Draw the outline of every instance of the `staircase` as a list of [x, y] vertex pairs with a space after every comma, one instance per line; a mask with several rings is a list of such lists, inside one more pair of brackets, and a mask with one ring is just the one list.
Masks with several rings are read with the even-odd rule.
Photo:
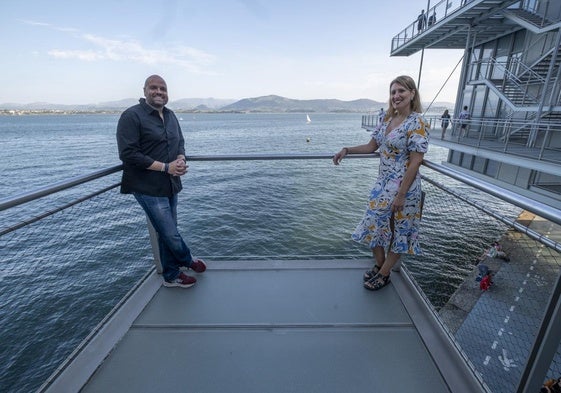
[[526, 9], [522, 8], [516, 9], [512, 8], [504, 11], [504, 15], [511, 20], [519, 24], [537, 34], [543, 33], [544, 32], [555, 29], [559, 27], [559, 23], [550, 20], [536, 13]]
[[538, 98], [526, 92], [519, 83], [514, 81], [511, 79], [507, 79], [506, 81], [500, 80], [490, 80], [490, 82], [494, 88], [504, 96], [513, 106], [524, 110], [524, 107], [533, 106], [537, 106], [539, 102], [538, 103]]

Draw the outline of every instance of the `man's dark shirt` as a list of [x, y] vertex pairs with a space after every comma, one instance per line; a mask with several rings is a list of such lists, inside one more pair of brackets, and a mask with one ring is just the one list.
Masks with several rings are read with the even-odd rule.
[[166, 163], [176, 160], [178, 155], [185, 155], [184, 140], [178, 120], [172, 111], [164, 107], [163, 111], [164, 121], [160, 117], [158, 111], [147, 104], [144, 98], [140, 98], [140, 103], [125, 110], [120, 117], [117, 128], [117, 139], [119, 156], [123, 163], [123, 172], [121, 188], [121, 192], [126, 194], [136, 192], [152, 196], [171, 196], [178, 193], [182, 188], [180, 176], [172, 176], [164, 172], [150, 170], [146, 169], [155, 161]]

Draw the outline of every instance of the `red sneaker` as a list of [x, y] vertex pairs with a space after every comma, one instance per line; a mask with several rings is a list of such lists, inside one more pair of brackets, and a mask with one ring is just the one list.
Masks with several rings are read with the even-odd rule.
[[166, 281], [165, 279], [163, 285], [167, 287], [175, 287], [188, 288], [192, 286], [196, 283], [197, 280], [193, 277], [187, 275], [181, 272], [177, 278], [171, 281]]
[[191, 269], [198, 273], [202, 273], [202, 272], [206, 271], [206, 265], [203, 260], [199, 259], [194, 260], [189, 267]]

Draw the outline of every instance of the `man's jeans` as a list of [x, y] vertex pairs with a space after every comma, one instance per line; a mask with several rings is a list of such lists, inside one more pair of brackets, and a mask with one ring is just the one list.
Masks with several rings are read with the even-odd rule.
[[170, 197], [155, 197], [137, 193], [132, 193], [146, 213], [158, 235], [159, 250], [163, 273], [163, 278], [167, 281], [171, 281], [178, 277], [180, 273], [179, 266], [190, 266], [193, 260], [190, 250], [183, 240], [177, 229], [177, 195]]

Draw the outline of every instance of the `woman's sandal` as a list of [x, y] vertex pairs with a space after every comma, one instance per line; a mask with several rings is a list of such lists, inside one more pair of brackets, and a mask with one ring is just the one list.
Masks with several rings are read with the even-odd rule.
[[363, 281], [368, 281], [378, 274], [381, 268], [379, 266], [375, 265], [371, 270], [368, 270], [364, 273], [363, 277]]
[[364, 283], [364, 287], [369, 290], [378, 290], [382, 288], [390, 283], [390, 275], [385, 276], [379, 273]]

